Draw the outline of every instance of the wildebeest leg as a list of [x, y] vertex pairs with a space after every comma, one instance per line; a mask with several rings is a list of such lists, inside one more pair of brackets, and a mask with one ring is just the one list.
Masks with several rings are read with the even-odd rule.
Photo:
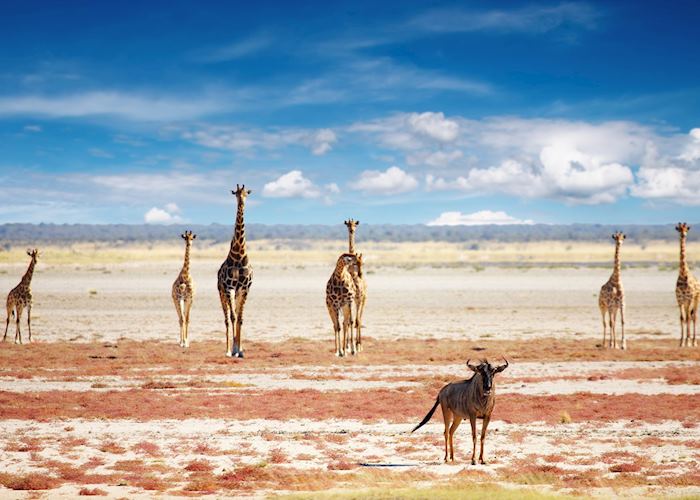
[[445, 451], [444, 462], [448, 462], [448, 454], [449, 434], [449, 430], [452, 420], [453, 414], [451, 410], [446, 405], [441, 403], [441, 408], [443, 416], [444, 422], [444, 431], [445, 447]]
[[483, 420], [482, 427], [480, 442], [480, 456], [479, 460], [481, 464], [485, 464], [484, 455], [484, 443], [488, 425], [490, 420], [490, 416], [485, 416]]
[[471, 461], [471, 465], [476, 465], [475, 457], [476, 455], [476, 442], [477, 438], [476, 427], [476, 414], [472, 415], [469, 415], [472, 433], [472, 439], [473, 447]]
[[452, 461], [454, 461], [454, 452], [453, 437], [456, 430], [460, 424], [463, 418], [457, 415], [455, 415], [451, 426], [449, 431], [450, 459]]

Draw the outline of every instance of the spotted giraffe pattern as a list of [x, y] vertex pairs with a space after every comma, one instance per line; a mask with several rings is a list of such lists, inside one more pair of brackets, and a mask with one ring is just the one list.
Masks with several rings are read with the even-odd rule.
[[27, 270], [23, 276], [19, 284], [10, 291], [7, 298], [6, 305], [7, 315], [6, 326], [2, 342], [6, 341], [9, 325], [11, 315], [14, 315], [16, 323], [16, 330], [14, 342], [22, 344], [20, 325], [21, 316], [25, 307], [27, 311], [28, 340], [30, 344], [32, 342], [31, 321], [31, 312], [33, 301], [31, 289], [31, 282], [34, 270], [38, 257], [39, 249], [26, 250], [31, 259]]
[[360, 222], [353, 219], [349, 219], [344, 222], [348, 230], [349, 248], [349, 253], [357, 256], [357, 266], [351, 267], [351, 274], [353, 278], [356, 292], [355, 305], [356, 309], [355, 314], [355, 350], [360, 353], [363, 350], [361, 333], [362, 327], [362, 320], [367, 294], [367, 285], [363, 271], [363, 258], [362, 254], [357, 254], [355, 250], [355, 235], [356, 229]]
[[689, 269], [686, 257], [686, 242], [687, 234], [691, 227], [685, 223], [680, 223], [675, 227], [680, 236], [680, 255], [679, 274], [676, 287], [676, 296], [680, 311], [680, 325], [681, 329], [680, 340], [680, 346], [687, 346], [691, 345], [690, 332], [690, 327], [691, 321], [693, 327], [692, 342], [692, 346], [697, 346], [696, 335], [696, 327], [698, 304], [700, 300], [700, 285]]
[[193, 301], [195, 290], [193, 280], [190, 273], [190, 255], [192, 243], [196, 236], [192, 231], [187, 231], [180, 236], [185, 240], [185, 255], [182, 269], [172, 286], [172, 297], [178, 317], [180, 329], [180, 347], [189, 347], [189, 333], [190, 313]]
[[[352, 337], [352, 306], [356, 296], [355, 284], [349, 268], [357, 265], [357, 258], [354, 254], [344, 253], [338, 259], [334, 271], [327, 283], [326, 290], [326, 304], [333, 326], [335, 341], [335, 354], [340, 357], [345, 356], [348, 334]], [[341, 328], [339, 318], [341, 310], [343, 315], [342, 340], [340, 336]], [[350, 341], [351, 354], [355, 354], [354, 342]]]
[[243, 310], [252, 281], [252, 269], [246, 253], [246, 245], [244, 219], [245, 201], [251, 191], [245, 189], [245, 185], [237, 186], [237, 190], [231, 192], [236, 196], [238, 205], [236, 223], [229, 253], [226, 259], [222, 264], [218, 272], [218, 289], [226, 325], [226, 356], [233, 357], [243, 357], [243, 351], [241, 337], [241, 332], [243, 317]]
[[[616, 329], [616, 321], [617, 313], [620, 312], [621, 324], [621, 336], [620, 349], [627, 349], [624, 328], [625, 324], [624, 313], [624, 291], [620, 276], [621, 265], [620, 264], [620, 249], [623, 242], [626, 237], [624, 233], [618, 231], [612, 235], [612, 238], [615, 242], [614, 267], [612, 275], [609, 279], [601, 288], [599, 296], [599, 308], [601, 313], [603, 325], [603, 338], [602, 347], [617, 348]], [[606, 335], [607, 325], [610, 329], [610, 334], [608, 343], [606, 346]], [[606, 322], [606, 312], [608, 317]]]

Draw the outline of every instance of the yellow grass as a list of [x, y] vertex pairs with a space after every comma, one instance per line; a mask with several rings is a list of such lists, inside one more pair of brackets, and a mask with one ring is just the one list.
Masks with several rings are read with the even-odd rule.
[[[606, 263], [612, 261], [613, 243], [602, 242], [539, 241], [524, 243], [475, 242], [452, 243], [444, 242], [393, 243], [389, 242], [358, 242], [358, 250], [364, 253], [367, 265], [406, 266], [437, 265], [479, 266], [484, 264], [503, 263], [524, 265], [582, 263]], [[184, 250], [180, 240], [171, 242], [141, 243], [76, 243], [64, 245], [52, 244], [40, 246], [40, 262], [51, 265], [70, 264], [79, 265], [168, 261], [181, 261]], [[248, 242], [248, 251], [253, 262], [259, 265], [285, 266], [297, 266], [333, 263], [339, 254], [347, 249], [347, 241], [254, 240]], [[622, 248], [624, 263], [650, 263], [675, 266], [678, 260], [678, 243], [669, 241], [650, 241], [643, 245], [630, 243]], [[228, 243], [214, 243], [210, 241], [197, 241], [192, 252], [192, 260], [223, 260], [228, 250]], [[28, 261], [24, 247], [16, 246], [0, 253], [0, 264], [22, 264]], [[694, 256], [700, 256], [700, 243], [688, 243], [688, 254], [692, 262]]]

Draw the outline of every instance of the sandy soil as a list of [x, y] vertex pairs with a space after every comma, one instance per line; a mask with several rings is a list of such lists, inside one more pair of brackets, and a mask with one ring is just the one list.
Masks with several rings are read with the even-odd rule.
[[[602, 329], [597, 303], [597, 292], [610, 275], [607, 269], [540, 268], [526, 269], [488, 268], [482, 271], [466, 268], [453, 269], [369, 267], [368, 272], [369, 299], [364, 318], [365, 334], [380, 339], [411, 338], [431, 338], [446, 339], [530, 338], [554, 336], [593, 338], [601, 337]], [[178, 337], [177, 319], [170, 296], [170, 288], [179, 271], [180, 263], [142, 263], [91, 266], [39, 265], [32, 284], [35, 297], [33, 331], [38, 341], [74, 340], [82, 342], [123, 338], [144, 339], [169, 339]], [[326, 282], [331, 271], [328, 267], [315, 265], [301, 268], [269, 266], [255, 270], [254, 283], [246, 306], [244, 340], [276, 341], [297, 337], [319, 340], [331, 339], [330, 321], [324, 306]], [[677, 338], [679, 330], [674, 292], [676, 272], [650, 268], [625, 270], [623, 277], [627, 296], [627, 325], [628, 343], [642, 337]], [[216, 288], [217, 261], [195, 262], [192, 271], [197, 289], [191, 320], [191, 339], [223, 339], [223, 318]], [[3, 266], [0, 275], [0, 290], [13, 288], [23, 271], [21, 266]]]
[[[317, 264], [291, 265], [265, 264], [256, 267], [253, 287], [246, 309], [244, 337], [250, 357], [241, 361], [223, 357], [223, 323], [216, 290], [217, 260], [199, 260], [192, 264], [197, 293], [192, 314], [192, 347], [184, 353], [177, 345], [178, 329], [169, 290], [181, 264], [177, 260], [103, 264], [39, 264], [33, 283], [35, 346], [0, 345], [0, 486], [0, 498], [74, 498], [81, 490], [115, 498], [183, 496], [263, 496], [276, 491], [352, 490], [376, 483], [388, 488], [464, 481], [606, 496], [700, 495], [700, 349], [677, 349], [676, 272], [655, 267], [626, 269], [628, 352], [597, 350], [601, 332], [596, 294], [610, 270], [596, 267], [518, 268], [461, 266], [456, 268], [369, 266], [367, 277], [369, 294], [365, 319], [366, 351], [356, 358], [338, 359], [332, 356], [330, 325], [324, 305], [324, 287], [331, 268]], [[471, 440], [468, 422], [456, 433], [457, 463], [443, 464], [442, 418], [439, 409], [430, 423], [413, 435], [409, 431], [429, 409], [442, 384], [468, 376], [465, 358], [496, 357], [507, 354], [512, 364], [498, 379], [498, 404], [486, 443], [489, 465], [469, 466]], [[25, 265], [4, 264], [0, 266], [0, 290], [14, 287]]]

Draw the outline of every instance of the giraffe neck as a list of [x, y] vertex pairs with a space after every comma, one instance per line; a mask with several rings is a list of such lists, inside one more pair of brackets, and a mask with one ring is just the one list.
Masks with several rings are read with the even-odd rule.
[[36, 263], [33, 259], [30, 263], [28, 268], [22, 278], [21, 283], [22, 284], [28, 287], [31, 281], [33, 275], [35, 264]]
[[685, 235], [681, 234], [680, 241], [680, 256], [679, 275], [682, 277], [688, 276], [689, 272], [688, 264], [686, 258], [686, 239]]
[[348, 237], [349, 239], [349, 253], [354, 254], [355, 254], [355, 241], [354, 232], [349, 231]]
[[235, 262], [239, 262], [247, 265], [244, 216], [244, 207], [243, 203], [239, 201], [238, 206], [235, 228], [229, 254], [229, 259]]
[[334, 275], [337, 279], [341, 279], [344, 270], [346, 266], [346, 263], [343, 257], [341, 256], [338, 260], [336, 264], [336, 269], [335, 267]]
[[614, 266], [613, 273], [611, 279], [616, 282], [619, 282], [620, 276], [621, 265], [620, 260], [620, 246], [621, 246], [619, 242], [616, 243], [614, 258]]
[[186, 245], [185, 252], [184, 261], [181, 273], [182, 275], [189, 276], [190, 270], [190, 256], [191, 242], [187, 240]]

